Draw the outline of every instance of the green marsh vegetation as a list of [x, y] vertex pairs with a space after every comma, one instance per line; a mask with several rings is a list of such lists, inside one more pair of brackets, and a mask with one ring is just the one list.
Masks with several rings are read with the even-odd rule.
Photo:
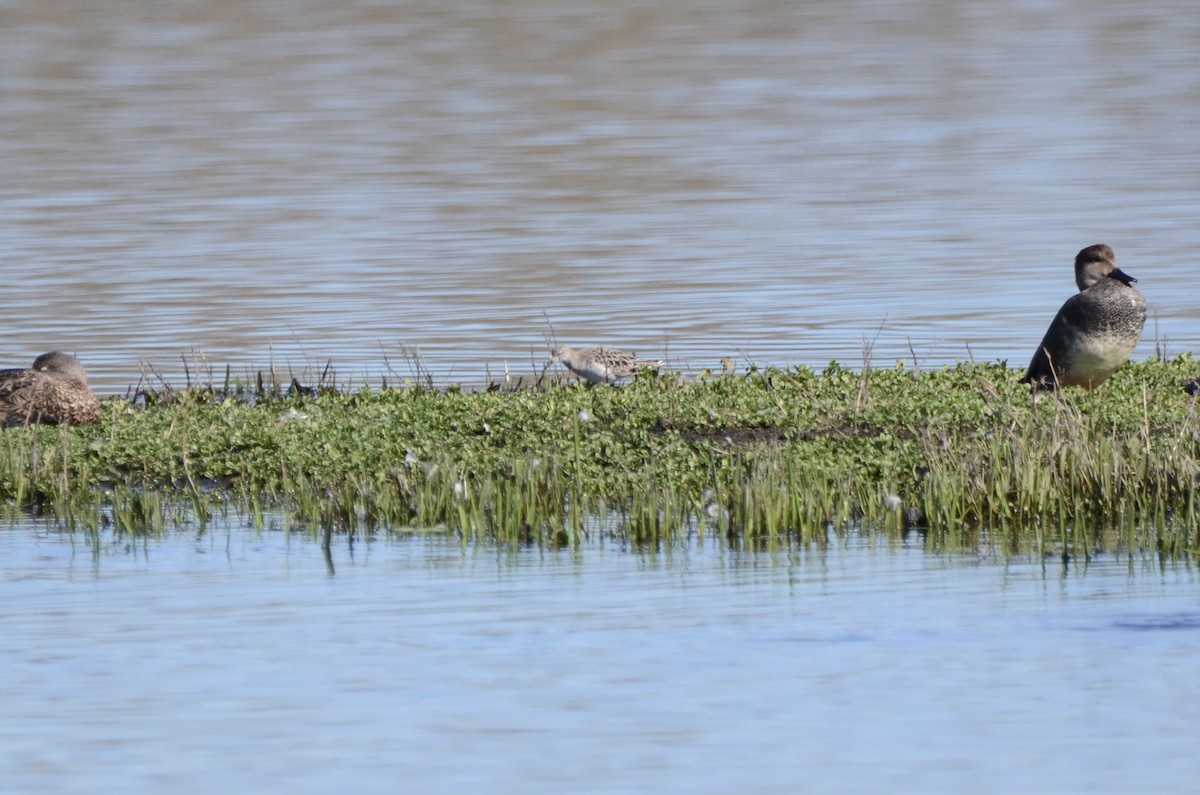
[[920, 534], [932, 548], [1082, 556], [1124, 550], [1189, 556], [1200, 547], [1196, 495], [1200, 474], [1200, 419], [1181, 383], [1195, 375], [1196, 361], [1183, 357], [1129, 364], [1095, 392], [1073, 389], [1032, 399], [1018, 372], [1000, 364], [965, 364], [927, 372], [904, 368], [753, 370], [736, 374], [642, 377], [621, 389], [557, 384], [541, 390], [476, 392], [430, 387], [291, 390], [253, 380], [154, 393], [143, 407], [125, 399], [105, 400], [103, 420], [94, 427], [12, 429], [0, 435], [0, 494], [12, 511], [34, 510], [72, 528], [96, 529], [107, 522], [134, 534], [233, 513], [261, 526], [265, 515], [281, 512], [292, 527], [323, 535], [419, 529], [507, 543], [570, 545], [603, 534], [634, 544], [667, 544], [693, 534], [756, 547], [832, 541], [851, 533]]

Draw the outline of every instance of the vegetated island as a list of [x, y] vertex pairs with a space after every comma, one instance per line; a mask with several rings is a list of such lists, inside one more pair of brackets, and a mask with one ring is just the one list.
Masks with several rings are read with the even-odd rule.
[[33, 511], [69, 528], [97, 529], [111, 523], [123, 532], [142, 533], [234, 512], [261, 527], [264, 515], [283, 515], [286, 528], [330, 534], [384, 531], [444, 531], [501, 543], [568, 545], [601, 535], [633, 544], [662, 544], [699, 534], [759, 547], [791, 543], [828, 543], [851, 533], [918, 534], [936, 548], [1087, 556], [1097, 552], [1138, 551], [1188, 557], [1200, 547], [1196, 499], [1200, 473], [1200, 426], [1195, 399], [1182, 390], [1198, 367], [1185, 357], [1130, 363], [1094, 391], [1071, 388], [1034, 397], [1007, 364], [961, 364], [937, 370], [804, 368], [639, 377], [623, 388], [560, 383], [531, 389], [468, 392], [457, 388], [313, 389], [256, 383], [195, 386], [106, 400], [97, 426], [12, 428], [0, 435], [0, 492], [11, 513]]

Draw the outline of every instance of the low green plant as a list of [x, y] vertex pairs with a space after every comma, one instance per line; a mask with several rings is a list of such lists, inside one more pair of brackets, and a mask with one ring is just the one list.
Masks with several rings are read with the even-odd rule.
[[507, 544], [576, 545], [600, 532], [642, 545], [663, 545], [693, 533], [768, 545], [787, 542], [822, 544], [848, 532], [919, 533], [936, 549], [963, 549], [988, 544], [1010, 553], [1081, 555], [1135, 549], [1190, 556], [1200, 544], [1195, 508], [1200, 464], [1200, 429], [1195, 402], [1180, 386], [1195, 370], [1195, 361], [1183, 358], [1130, 364], [1094, 392], [1073, 389], [1033, 397], [1005, 364], [967, 364], [917, 373], [902, 366], [853, 372], [834, 363], [823, 371], [770, 369], [692, 379], [642, 377], [622, 389], [559, 384], [543, 391], [469, 392], [457, 389], [302, 390], [233, 385], [172, 391], [139, 407], [127, 400], [106, 400], [103, 421], [95, 427], [11, 429], [0, 436], [0, 495], [15, 508], [48, 512], [67, 526], [95, 527], [99, 517], [132, 534], [183, 521], [203, 531], [209, 518], [234, 506], [259, 528], [276, 511], [292, 526], [323, 535], [405, 528], [448, 528], [467, 541], [488, 538]]

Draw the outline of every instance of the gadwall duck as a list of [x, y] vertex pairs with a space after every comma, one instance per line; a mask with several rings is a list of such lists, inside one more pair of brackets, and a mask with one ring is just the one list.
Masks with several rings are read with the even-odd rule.
[[604, 347], [586, 348], [577, 350], [561, 344], [551, 351], [551, 363], [562, 363], [573, 373], [593, 384], [605, 383], [610, 384], [632, 377], [645, 368], [656, 370], [663, 365], [663, 361], [652, 361], [640, 359], [631, 353]]
[[1076, 385], [1094, 389], [1127, 361], [1140, 339], [1146, 319], [1146, 308], [1143, 296], [1133, 285], [1136, 280], [1118, 268], [1114, 253], [1108, 245], [1098, 244], [1082, 249], [1075, 259], [1075, 277], [1080, 292], [1067, 300], [1057, 313], [1034, 355], [1022, 382], [1033, 384], [1034, 389], [1054, 389], [1059, 386]]
[[69, 354], [56, 351], [40, 355], [29, 369], [10, 369], [0, 371], [0, 422], [6, 427], [35, 423], [58, 424], [87, 424], [99, 422], [101, 412], [99, 400], [88, 386], [86, 372], [78, 360]]

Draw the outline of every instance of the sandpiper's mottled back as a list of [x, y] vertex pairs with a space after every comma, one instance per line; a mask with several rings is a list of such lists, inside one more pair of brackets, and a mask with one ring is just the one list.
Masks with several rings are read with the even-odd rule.
[[99, 401], [88, 385], [86, 371], [75, 357], [65, 353], [55, 351], [40, 355], [29, 369], [12, 369], [0, 371], [0, 422], [6, 427], [35, 423], [58, 424], [88, 424], [98, 422], [101, 414]]
[[1136, 280], [1118, 268], [1114, 253], [1108, 245], [1098, 244], [1082, 249], [1075, 259], [1076, 282], [1080, 292], [1066, 301], [1056, 315], [1033, 357], [1023, 381], [1032, 384], [1034, 389], [1076, 385], [1092, 388], [1099, 385], [1127, 361], [1140, 339], [1145, 324], [1146, 306], [1141, 294], [1133, 285]]
[[632, 377], [644, 368], [657, 369], [662, 366], [663, 361], [652, 361], [639, 359], [632, 353], [604, 347], [586, 348], [577, 350], [561, 344], [551, 351], [551, 363], [563, 363], [569, 370], [593, 384], [604, 383], [610, 384]]

